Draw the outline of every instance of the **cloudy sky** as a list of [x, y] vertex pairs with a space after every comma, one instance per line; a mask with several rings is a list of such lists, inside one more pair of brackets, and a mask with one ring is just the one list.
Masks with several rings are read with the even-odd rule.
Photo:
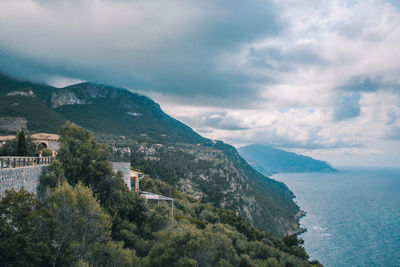
[[125, 87], [149, 96], [158, 102], [166, 112], [187, 124], [206, 137], [223, 140], [236, 146], [254, 143], [266, 143], [326, 160], [336, 166], [352, 165], [395, 166], [400, 167], [400, 1], [368, 0], [356, 1], [334, 0], [325, 1], [265, 0], [248, 1], [230, 0], [197, 1], [192, 0], [0, 0], [0, 71], [11, 75], [61, 86], [85, 80]]

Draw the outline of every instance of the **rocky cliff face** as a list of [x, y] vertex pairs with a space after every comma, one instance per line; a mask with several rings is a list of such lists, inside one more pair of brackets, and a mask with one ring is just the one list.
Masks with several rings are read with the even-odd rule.
[[73, 105], [77, 104], [79, 104], [77, 105], [86, 104], [86, 101], [84, 100], [79, 99], [75, 94], [67, 90], [63, 90], [65, 91], [57, 92], [53, 92], [51, 95], [51, 106], [52, 108], [56, 108], [67, 105]]
[[297, 221], [296, 215], [299, 209], [292, 200], [293, 194], [284, 184], [265, 177], [252, 169], [239, 155], [234, 148], [221, 142], [215, 143], [209, 140], [196, 144], [168, 144], [148, 142], [141, 140], [110, 138], [99, 136], [103, 141], [111, 144], [114, 151], [118, 151], [118, 147], [126, 150], [129, 146], [130, 154], [116, 153], [118, 157], [132, 160], [132, 166], [141, 170], [153, 177], [175, 185], [182, 191], [201, 201], [218, 207], [229, 208], [246, 217], [256, 226], [277, 235], [281, 235], [300, 231]]

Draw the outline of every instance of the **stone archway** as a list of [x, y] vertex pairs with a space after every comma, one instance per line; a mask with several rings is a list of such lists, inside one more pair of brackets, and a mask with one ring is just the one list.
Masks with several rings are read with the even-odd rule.
[[49, 148], [48, 144], [44, 142], [40, 142], [37, 147], [38, 151], [40, 151], [44, 149], [49, 149]]

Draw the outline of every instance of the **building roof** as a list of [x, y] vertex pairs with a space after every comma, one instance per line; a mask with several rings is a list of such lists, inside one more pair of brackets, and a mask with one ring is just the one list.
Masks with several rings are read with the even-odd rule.
[[141, 191], [140, 194], [142, 196], [146, 199], [155, 200], [165, 200], [172, 201], [175, 199], [171, 198], [157, 194], [149, 192]]
[[37, 140], [55, 141], [59, 141], [59, 135], [55, 134], [45, 133], [39, 133], [35, 134], [32, 134], [31, 137], [32, 139]]
[[144, 175], [142, 172], [138, 172], [138, 171], [131, 170], [130, 172], [131, 176], [135, 176]]
[[8, 141], [12, 140], [16, 138], [16, 136], [0, 136], [0, 141]]

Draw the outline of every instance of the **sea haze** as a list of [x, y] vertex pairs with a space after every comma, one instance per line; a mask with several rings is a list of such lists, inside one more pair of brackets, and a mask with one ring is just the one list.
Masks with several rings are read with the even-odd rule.
[[305, 240], [305, 248], [312, 259], [317, 259], [327, 267], [334, 266], [400, 266], [400, 169], [378, 168], [341, 168], [337, 173], [282, 173], [274, 175], [274, 179], [284, 182], [296, 195], [296, 202], [307, 214], [301, 221], [301, 226], [309, 231], [300, 236]]

